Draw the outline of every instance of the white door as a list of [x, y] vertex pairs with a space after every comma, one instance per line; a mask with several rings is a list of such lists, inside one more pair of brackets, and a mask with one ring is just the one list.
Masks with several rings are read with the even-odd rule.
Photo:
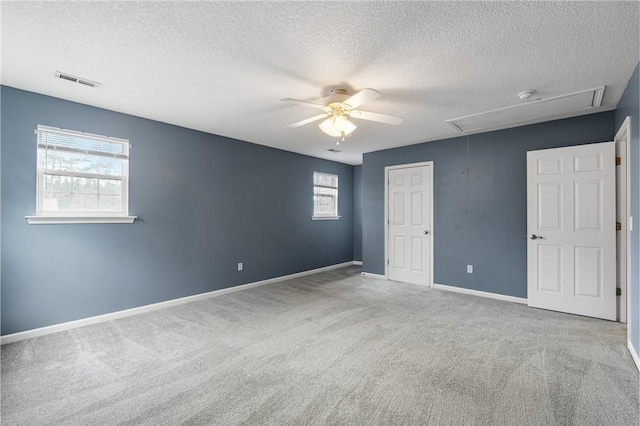
[[527, 152], [528, 254], [528, 306], [612, 320], [616, 320], [616, 231], [615, 142], [609, 142], [571, 147]]
[[388, 171], [388, 188], [387, 192], [388, 202], [388, 278], [392, 280], [423, 285], [430, 285], [431, 241], [431, 193], [432, 187], [431, 176], [432, 166], [416, 166], [418, 167], [392, 168]]

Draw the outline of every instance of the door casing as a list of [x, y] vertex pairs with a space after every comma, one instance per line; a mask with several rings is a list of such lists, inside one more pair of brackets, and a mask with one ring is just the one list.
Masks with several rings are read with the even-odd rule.
[[[617, 217], [621, 218], [621, 224], [622, 230], [619, 232], [624, 232], [624, 240], [621, 248], [622, 252], [616, 254], [623, 263], [623, 269], [626, 275], [622, 281], [621, 294], [618, 304], [618, 322], [627, 323], [627, 316], [630, 311], [630, 252], [631, 213], [630, 208], [630, 170], [629, 165], [630, 151], [630, 117], [627, 116], [618, 130], [614, 138], [616, 145], [616, 151], [618, 156], [618, 145], [622, 143], [623, 147], [620, 151], [621, 161], [621, 165], [616, 167], [624, 167], [623, 174], [627, 177], [621, 181], [617, 180], [616, 184], [622, 186], [622, 195], [626, 197], [626, 207], [623, 212], [617, 211]], [[629, 331], [631, 329], [627, 326], [628, 339], [630, 338]], [[621, 204], [617, 202], [617, 210]], [[620, 278], [617, 283], [620, 283]]]

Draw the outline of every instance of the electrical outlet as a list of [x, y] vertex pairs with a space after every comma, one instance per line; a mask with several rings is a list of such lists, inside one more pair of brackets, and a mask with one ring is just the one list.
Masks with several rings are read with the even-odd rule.
[[473, 272], [473, 265], [467, 265], [467, 273], [472, 274]]
[[239, 262], [237, 266], [238, 271], [242, 271], [243, 269], [243, 263], [241, 262]]

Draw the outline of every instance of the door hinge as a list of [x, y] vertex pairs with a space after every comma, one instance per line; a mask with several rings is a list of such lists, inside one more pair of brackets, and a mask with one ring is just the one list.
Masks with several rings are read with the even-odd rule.
[[616, 296], [621, 296], [621, 288], [616, 288]]
[[621, 165], [621, 157], [616, 157], [615, 162], [616, 166]]
[[620, 231], [622, 229], [621, 226], [621, 222], [616, 222], [616, 231]]

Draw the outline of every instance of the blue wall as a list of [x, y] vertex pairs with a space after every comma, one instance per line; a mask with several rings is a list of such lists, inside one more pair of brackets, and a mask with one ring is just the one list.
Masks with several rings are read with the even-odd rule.
[[354, 167], [354, 243], [354, 260], [358, 261], [362, 261], [362, 206], [363, 202], [362, 193], [362, 166], [360, 165]]
[[631, 193], [631, 215], [634, 219], [634, 228], [631, 234], [631, 271], [630, 294], [631, 308], [628, 320], [628, 327], [630, 328], [631, 342], [637, 354], [640, 354], [640, 237], [640, 140], [640, 77], [640, 62], [636, 67], [619, 102], [615, 115], [615, 125], [616, 130], [621, 126], [627, 116], [631, 117], [630, 169]]
[[[105, 110], [2, 86], [1, 91], [2, 151], [1, 162], [2, 266], [1, 314], [3, 335], [303, 271], [353, 260], [353, 166], [318, 159]], [[134, 224], [66, 225], [28, 225], [24, 216], [35, 214], [36, 150], [34, 130], [38, 124], [46, 125], [129, 139], [133, 146], [130, 153], [130, 214], [140, 216]], [[341, 221], [312, 221], [313, 171], [339, 174], [339, 202]], [[237, 272], [237, 262], [244, 262], [245, 271]]]
[[[384, 166], [434, 161], [434, 278], [436, 283], [519, 297], [527, 297], [526, 250], [526, 151], [614, 140], [614, 111], [527, 126], [420, 144], [365, 154], [363, 164], [363, 271], [376, 274], [384, 274]], [[474, 274], [466, 274], [466, 264], [474, 264]]]

